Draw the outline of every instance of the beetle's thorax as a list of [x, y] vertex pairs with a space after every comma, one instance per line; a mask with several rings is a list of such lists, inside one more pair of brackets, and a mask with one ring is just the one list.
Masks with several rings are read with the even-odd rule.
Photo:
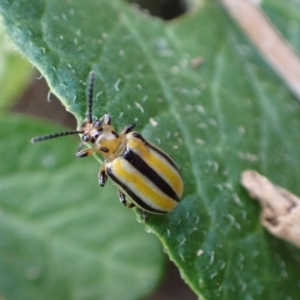
[[126, 145], [126, 136], [123, 134], [117, 134], [113, 126], [109, 124], [101, 124], [96, 122], [86, 122], [82, 125], [82, 129], [83, 133], [82, 140], [85, 142], [91, 142], [93, 150], [98, 153], [101, 153], [104, 157], [106, 161], [111, 161], [118, 157], [125, 151]]
[[124, 135], [120, 135], [115, 132], [114, 128], [110, 125], [104, 125], [101, 133], [98, 137], [93, 145], [94, 150], [97, 152], [101, 153], [107, 161], [111, 161], [118, 157], [125, 151], [126, 143], [126, 139]]

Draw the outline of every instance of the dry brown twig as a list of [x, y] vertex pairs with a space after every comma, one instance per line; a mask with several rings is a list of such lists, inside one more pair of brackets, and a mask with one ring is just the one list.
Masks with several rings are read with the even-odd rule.
[[285, 40], [268, 19], [264, 13], [249, 0], [221, 0], [221, 2], [230, 15], [240, 26], [251, 41], [260, 52], [265, 59], [289, 87], [298, 99], [300, 99], [300, 61], [299, 57], [289, 44]]
[[241, 180], [242, 185], [247, 189], [251, 197], [259, 200], [263, 208], [261, 216], [261, 221], [271, 234], [288, 241], [299, 247], [300, 247], [300, 198], [286, 190], [280, 187], [275, 185], [265, 177], [261, 175], [257, 172], [252, 170], [247, 170], [242, 173]]

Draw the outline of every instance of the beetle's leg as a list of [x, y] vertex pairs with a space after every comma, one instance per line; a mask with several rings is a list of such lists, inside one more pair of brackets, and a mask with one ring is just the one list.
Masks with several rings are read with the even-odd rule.
[[118, 194], [120, 201], [125, 207], [130, 208], [134, 207], [135, 205], [132, 203], [127, 201], [126, 198], [125, 194], [123, 193], [119, 190], [118, 189]]
[[94, 151], [91, 147], [90, 149], [86, 149], [82, 150], [76, 152], [75, 155], [76, 158], [80, 158], [92, 155], [94, 152]]
[[123, 128], [120, 134], [126, 134], [130, 132], [136, 125], [135, 123], [132, 123], [128, 125]]
[[103, 117], [103, 121], [104, 125], [110, 125], [111, 123], [111, 118], [109, 114], [105, 114]]
[[141, 209], [138, 209], [138, 210], [143, 222], [145, 222], [147, 220], [148, 216], [148, 212]]
[[98, 175], [99, 186], [100, 185], [102, 187], [104, 186], [107, 180], [107, 177], [105, 169], [105, 164], [103, 163], [100, 168]]
[[82, 149], [84, 145], [85, 144], [81, 142], [78, 146], [76, 153], [80, 152]]

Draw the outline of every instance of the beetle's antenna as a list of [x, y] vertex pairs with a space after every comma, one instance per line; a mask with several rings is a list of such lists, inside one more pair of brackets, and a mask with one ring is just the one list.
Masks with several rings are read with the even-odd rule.
[[33, 143], [42, 141], [46, 140], [63, 136], [76, 134], [81, 133], [83, 133], [83, 131], [79, 131], [75, 130], [77, 131], [70, 131], [55, 133], [49, 134], [42, 136], [35, 137], [31, 139], [32, 144]]
[[92, 122], [92, 115], [93, 97], [93, 93], [94, 85], [95, 73], [92, 71], [91, 70], [89, 77], [89, 84], [88, 97], [87, 101], [88, 101], [87, 105], [88, 103], [87, 117], [86, 115], [87, 119], [88, 122]]

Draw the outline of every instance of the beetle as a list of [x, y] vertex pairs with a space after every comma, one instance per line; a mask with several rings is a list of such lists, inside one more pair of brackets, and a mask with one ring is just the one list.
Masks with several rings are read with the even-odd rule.
[[98, 176], [99, 185], [103, 187], [109, 177], [117, 187], [120, 202], [128, 208], [136, 207], [140, 209], [140, 212], [145, 221], [147, 217], [148, 213], [159, 214], [165, 214], [173, 210], [177, 205], [183, 193], [183, 182], [179, 169], [173, 160], [164, 152], [156, 146], [150, 143], [138, 133], [133, 131], [136, 124], [132, 123], [124, 127], [118, 134], [111, 124], [111, 118], [109, 114], [105, 114], [99, 119], [93, 119], [92, 115], [93, 103], [93, 93], [95, 76], [93, 70], [89, 77], [89, 85], [87, 103], [87, 111], [85, 119], [79, 130], [55, 133], [42, 136], [36, 137], [31, 140], [33, 143], [63, 136], [77, 134], [81, 134], [81, 139], [83, 143], [90, 143], [92, 147], [84, 149], [79, 149], [75, 154], [75, 158], [81, 158], [100, 153], [104, 159], [99, 171]]

